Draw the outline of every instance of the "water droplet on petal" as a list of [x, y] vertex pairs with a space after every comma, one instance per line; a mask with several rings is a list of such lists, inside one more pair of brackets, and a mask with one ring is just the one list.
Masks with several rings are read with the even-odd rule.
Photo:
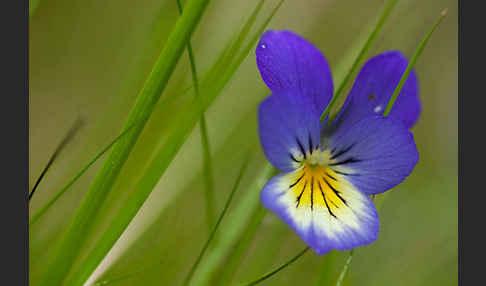
[[266, 45], [262, 44], [261, 47], [263, 49], [267, 48], [266, 47]]
[[383, 106], [379, 105], [375, 107], [374, 110], [375, 113], [380, 113], [378, 112], [382, 111], [382, 107]]

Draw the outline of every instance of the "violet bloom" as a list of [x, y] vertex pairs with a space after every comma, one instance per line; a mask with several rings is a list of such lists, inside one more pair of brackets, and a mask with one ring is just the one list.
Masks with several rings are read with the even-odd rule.
[[382, 193], [400, 183], [410, 174], [419, 159], [412, 133], [408, 130], [417, 120], [421, 109], [418, 93], [418, 86], [415, 73], [411, 73], [388, 117], [381, 116], [408, 63], [407, 59], [399, 52], [395, 51], [383, 53], [369, 60], [362, 69], [340, 112], [330, 126], [320, 122], [320, 117], [333, 95], [333, 83], [329, 66], [324, 56], [310, 43], [301, 37], [289, 31], [267, 31], [262, 37], [256, 50], [257, 64], [263, 79], [272, 92], [259, 106], [259, 133], [262, 146], [267, 159], [282, 173], [271, 179], [262, 190], [261, 199], [264, 206], [274, 212], [318, 254], [324, 254], [333, 249], [345, 250], [368, 244], [376, 240], [379, 230], [379, 220], [377, 212], [369, 195]]

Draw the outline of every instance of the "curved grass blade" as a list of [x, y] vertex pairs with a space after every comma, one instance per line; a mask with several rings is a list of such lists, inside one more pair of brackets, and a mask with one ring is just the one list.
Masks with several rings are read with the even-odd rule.
[[[137, 235], [137, 239], [125, 248], [122, 242], [124, 236], [130, 234], [124, 232], [113, 248], [123, 249], [120, 254], [104, 258], [95, 272], [89, 278], [88, 282], [108, 280], [124, 273], [130, 273], [134, 271], [133, 267], [126, 267], [126, 261], [131, 261], [136, 257], [143, 257], [147, 265], [159, 262], [160, 268], [167, 264], [167, 259], [171, 260], [178, 256], [171, 252], [166, 254], [163, 261], [159, 260], [161, 254], [165, 252], [166, 246], [170, 243], [166, 239], [174, 241], [164, 234], [174, 229], [175, 225], [170, 217], [177, 214], [181, 204], [187, 202], [186, 208], [200, 207], [200, 202], [204, 200], [204, 193], [199, 191], [203, 173], [201, 168], [197, 173], [183, 189], [176, 192], [174, 196], [161, 205], [160, 213], [157, 219], [151, 222], [149, 227]], [[219, 145], [212, 157], [214, 164], [218, 163], [219, 175], [218, 186], [229, 182], [231, 188], [234, 181], [231, 169], [235, 168], [233, 162], [243, 161], [247, 150], [253, 150], [258, 146], [254, 143], [257, 139], [254, 129], [255, 122], [254, 109], [250, 107], [244, 116], [235, 123], [230, 135], [226, 137], [225, 141]], [[222, 223], [202, 262], [190, 284], [195, 286], [195, 279], [211, 257], [214, 251], [221, 248], [225, 241], [227, 235], [235, 225], [238, 225], [238, 219], [234, 215], [244, 202], [249, 192], [243, 192], [237, 204], [233, 206], [234, 210], [229, 210], [225, 219], [228, 223]], [[252, 160], [252, 164], [248, 166], [247, 174], [259, 174], [262, 159], [259, 155], [257, 160]], [[199, 233], [204, 234], [205, 226], [204, 210], [202, 210], [203, 219], [198, 218], [196, 223], [192, 224], [193, 220], [189, 216], [192, 226], [197, 227]], [[182, 282], [185, 277], [186, 271], [179, 274], [165, 276], [166, 281], [178, 281]], [[158, 281], [157, 269], [152, 269], [143, 273], [144, 281], [151, 277]], [[188, 269], [187, 261], [181, 259], [169, 265], [182, 269]], [[185, 257], [190, 257], [199, 251], [200, 247], [195, 246], [189, 251], [184, 247], [183, 251]], [[154, 246], [141, 252], [139, 247], [145, 247], [149, 243]], [[245, 217], [254, 210], [250, 207], [245, 211]], [[194, 196], [201, 196], [197, 203], [193, 203]], [[231, 242], [233, 246], [229, 252], [233, 251], [235, 243], [239, 237]], [[258, 193], [257, 189], [244, 188], [249, 190]], [[234, 149], [235, 144], [240, 144], [240, 148]], [[133, 276], [129, 279], [137, 280]], [[229, 153], [232, 159], [228, 160]], [[177, 240], [173, 242], [178, 244]], [[183, 214], [180, 218], [185, 217]]]
[[232, 191], [231, 192], [219, 217], [208, 239], [202, 249], [198, 257], [191, 268], [185, 280], [184, 281], [183, 285], [188, 285], [194, 273], [207, 249], [215, 234], [232, 200], [235, 193], [239, 186], [241, 180], [248, 164], [249, 156], [248, 156], [241, 167], [237, 178]]
[[254, 9], [252, 13], [233, 42], [226, 46], [223, 51], [223, 56], [216, 62], [214, 66], [212, 66], [207, 75], [212, 75], [217, 76], [220, 72], [220, 71], [225, 69], [225, 58], [232, 58], [236, 57], [238, 52], [243, 45], [243, 44], [255, 22], [257, 17], [261, 11], [265, 0], [261, 0]]
[[421, 54], [423, 50], [428, 42], [431, 36], [436, 29], [445, 17], [447, 14], [447, 9], [442, 10], [439, 18], [431, 28], [419, 45], [411, 58], [407, 67], [393, 93], [383, 114], [383, 116], [388, 116], [402, 88], [416, 61]]
[[[204, 184], [206, 205], [206, 220], [209, 231], [213, 225], [214, 221], [214, 213], [213, 176], [211, 160], [211, 155], [209, 141], [207, 133], [207, 127], [203, 107], [201, 106], [200, 124], [201, 140], [203, 152], [203, 172], [205, 173], [203, 176], [204, 180]], [[190, 63], [191, 70], [193, 82], [196, 98], [200, 99], [200, 94], [198, 78], [194, 56], [190, 39], [189, 38], [187, 45], [187, 50]], [[176, 0], [179, 12], [181, 15], [183, 10], [181, 0]]]
[[[376, 38], [378, 34], [382, 28], [388, 17], [390, 15], [398, 0], [388, 0], [374, 28], [349, 70], [326, 108], [320, 118], [321, 122], [324, 120], [329, 113], [332, 107], [336, 101], [342, 93], [351, 76], [357, 68], [360, 62], [365, 55], [369, 48]], [[332, 122], [330, 119], [328, 123]]]
[[[205, 253], [209, 245], [214, 238], [216, 232], [228, 209], [237, 190], [247, 168], [250, 156], [246, 156], [246, 158], [241, 167], [238, 173], [238, 175], [229, 196], [226, 201], [222, 211], [220, 214], [216, 223], [213, 227], [211, 232], [196, 260], [192, 266], [185, 280], [184, 281], [183, 285], [187, 285]], [[143, 268], [143, 269], [117, 277], [107, 280], [100, 281], [95, 283], [94, 285], [105, 285], [128, 278], [141, 272], [147, 268]]]
[[203, 0], [189, 0], [184, 13], [177, 22], [174, 29], [171, 33], [167, 42], [137, 98], [135, 103], [122, 130], [125, 130], [135, 122], [139, 122], [124, 138], [116, 143], [99, 171], [86, 195], [77, 210], [54, 253], [53, 257], [48, 265], [43, 279], [39, 285], [58, 285], [62, 282], [78, 255], [90, 231], [93, 221], [96, 216], [121, 169], [139, 137], [170, 77], [191, 35], [198, 23], [209, 1]]
[[181, 117], [177, 119], [175, 124], [168, 137], [164, 138], [158, 151], [153, 158], [142, 177], [136, 184], [133, 190], [124, 202], [122, 209], [115, 214], [111, 223], [104, 231], [100, 238], [93, 249], [88, 254], [81, 264], [83, 268], [73, 270], [73, 276], [70, 280], [72, 285], [81, 285], [89, 276], [116, 242], [143, 204], [179, 150], [192, 129], [200, 118], [200, 105], [201, 101], [205, 111], [212, 103], [246, 57], [251, 49], [255, 44], [259, 36], [271, 19], [280, 5], [279, 5], [259, 28], [259, 33], [253, 36], [248, 42], [247, 46], [238, 54], [234, 51], [239, 50], [239, 46], [232, 45], [230, 51], [223, 55], [224, 59], [218, 60], [218, 64], [225, 68], [222, 73], [220, 70], [217, 74], [209, 74], [200, 82], [201, 92], [200, 100], [194, 99], [192, 103], [187, 104], [181, 111], [176, 114]]
[[354, 251], [354, 249], [350, 251], [349, 257], [348, 257], [342, 270], [336, 283], [336, 286], [341, 286], [342, 282], [343, 281], [353, 257]]
[[278, 267], [275, 269], [265, 274], [261, 277], [251, 282], [241, 284], [238, 286], [250, 286], [255, 285], [269, 278], [285, 268], [294, 262], [307, 252], [309, 249], [309, 247], [307, 247], [304, 249], [291, 259]]
[[103, 155], [119, 140], [132, 128], [130, 127], [119, 135], [113, 141], [97, 154], [93, 158], [90, 162], [83, 167], [60, 191], [34, 214], [29, 221], [30, 226], [37, 222], [40, 217], [45, 214], [52, 205], [72, 186], [91, 166]]
[[84, 122], [82, 119], [78, 118], [62, 140], [56, 148], [54, 152], [50, 158], [47, 164], [36, 181], [31, 191], [28, 196], [29, 203], [36, 190], [38, 186], [49, 169], [57, 157], [64, 148], [72, 139], [84, 124]]
[[232, 214], [231, 220], [231, 224], [224, 227], [220, 232], [226, 234], [219, 239], [218, 247], [211, 250], [204, 261], [199, 267], [194, 276], [192, 285], [211, 285], [212, 274], [216, 271], [221, 268], [225, 260], [234, 248], [234, 244], [243, 234], [245, 227], [251, 223], [248, 213], [251, 213], [259, 207], [260, 207], [259, 193], [268, 180], [277, 173], [273, 166], [266, 162], [263, 167], [248, 190], [239, 201]]
[[236, 244], [236, 248], [225, 265], [225, 267], [221, 270], [220, 277], [218, 280], [217, 285], [229, 285], [242, 259], [244, 254], [262, 222], [267, 210], [260, 205], [259, 205], [250, 219], [250, 223], [244, 231], [243, 230], [244, 235]]

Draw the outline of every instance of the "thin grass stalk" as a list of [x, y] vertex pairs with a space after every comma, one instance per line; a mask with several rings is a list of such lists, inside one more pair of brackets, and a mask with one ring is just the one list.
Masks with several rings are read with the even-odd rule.
[[[201, 102], [200, 105], [200, 126], [201, 140], [203, 152], [203, 175], [205, 195], [206, 211], [206, 221], [209, 232], [214, 223], [214, 204], [213, 177], [209, 139], [207, 133], [207, 127], [204, 113], [204, 109]], [[190, 65], [195, 93], [196, 98], [200, 99], [200, 92], [197, 71], [191, 43], [189, 38], [187, 45], [187, 49]], [[180, 15], [184, 11], [180, 0], [176, 0]]]
[[62, 282], [78, 255], [89, 233], [94, 220], [106, 197], [140, 135], [169, 79], [191, 35], [198, 23], [209, 1], [205, 0], [189, 0], [183, 14], [179, 19], [156, 63], [137, 98], [135, 103], [122, 130], [123, 131], [136, 122], [141, 124], [135, 125], [124, 138], [116, 143], [99, 171], [86, 195], [65, 232], [49, 263], [43, 279], [39, 285], [58, 285]]
[[343, 281], [346, 274], [349, 268], [351, 262], [353, 258], [354, 250], [355, 249], [351, 250], [349, 255], [341, 272], [336, 283], [336, 286], [341, 286], [342, 282]]
[[[371, 45], [374, 41], [391, 13], [393, 9], [397, 4], [398, 0], [388, 0], [373, 30], [362, 48], [359, 53], [345, 77], [336, 91], [330, 102], [322, 114], [320, 120], [323, 121], [329, 113], [332, 107], [335, 103], [342, 93], [346, 85], [351, 78], [351, 76], [355, 71]], [[327, 122], [330, 123], [331, 119]]]
[[258, 206], [251, 217], [250, 222], [246, 229], [243, 231], [244, 235], [239, 241], [235, 244], [236, 248], [225, 264], [225, 266], [218, 275], [220, 276], [216, 284], [221, 286], [230, 285], [233, 277], [244, 256], [244, 255], [257, 231], [262, 223], [263, 219], [267, 213], [267, 210], [261, 206]]
[[423, 51], [425, 47], [433, 33], [445, 17], [447, 14], [447, 9], [442, 10], [439, 18], [438, 19], [428, 32], [415, 51], [410, 61], [409, 62], [407, 67], [403, 74], [390, 99], [384, 112], [383, 111], [383, 116], [388, 116], [398, 96], [410, 73], [416, 61]]
[[216, 232], [230, 205], [234, 195], [239, 186], [240, 182], [247, 167], [249, 159], [248, 155], [240, 169], [239, 173], [233, 188], [217, 221], [208, 239], [204, 245], [200, 253], [191, 268], [183, 283], [184, 286], [188, 285], [201, 260], [204, 255]]
[[56, 148], [54, 152], [51, 156], [48, 162], [41, 173], [41, 174], [36, 181], [31, 191], [28, 196], [29, 203], [35, 192], [40, 183], [49, 169], [60, 153], [71, 140], [84, 124], [84, 122], [82, 119], [78, 118], [75, 122], [71, 128], [64, 137]]
[[[234, 226], [235, 230], [234, 235], [226, 235], [216, 251], [212, 253], [211, 259], [207, 259], [211, 262], [206, 264], [204, 268], [198, 276], [196, 285], [206, 285], [210, 279], [213, 269], [222, 262], [224, 256], [230, 251], [232, 243], [238, 237], [238, 231], [244, 227], [242, 224], [234, 222]], [[238, 63], [244, 59], [244, 55], [248, 53], [253, 47], [269, 23], [283, 3], [285, 1], [281, 0], [274, 8], [269, 16], [265, 21], [258, 29], [249, 43], [243, 50], [240, 57], [238, 57]], [[264, 168], [261, 174], [255, 181], [255, 188], [259, 190], [263, 187], [265, 180], [268, 180], [271, 175], [275, 173], [274, 168], [267, 163]], [[245, 202], [241, 204], [242, 210], [244, 207], [246, 214], [248, 209], [253, 208], [257, 209], [258, 200], [254, 200], [250, 195]], [[255, 10], [251, 17], [261, 8], [262, 0]], [[247, 226], [252, 221], [246, 220]], [[245, 218], [242, 218], [241, 223], [245, 222]], [[237, 67], [233, 67], [230, 69], [234, 69]]]
[[[241, 180], [243, 177], [247, 168], [250, 157], [246, 155], [246, 158], [241, 166], [236, 180], [231, 191], [219, 216], [216, 223], [213, 227], [209, 236], [185, 279], [182, 285], [187, 285], [190, 281], [193, 274], [197, 268], [210, 244], [213, 240], [218, 229], [232, 201], [235, 194], [239, 187]], [[131, 277], [136, 274], [140, 273], [149, 267], [145, 267], [136, 271], [111, 279], [100, 281], [95, 283], [95, 285], [105, 285]]]
[[252, 286], [260, 283], [267, 279], [276, 274], [285, 268], [290, 265], [298, 259], [303, 255], [309, 250], [309, 247], [307, 247], [304, 249], [295, 256], [275, 269], [267, 273], [253, 281], [246, 283], [241, 284], [238, 286]]
[[30, 218], [29, 222], [29, 226], [31, 226], [37, 222], [39, 218], [45, 214], [50, 208], [80, 177], [103, 155], [119, 140], [131, 129], [129, 128], [123, 132], [118, 136], [108, 145], [92, 158], [92, 160], [85, 165], [62, 189], [51, 199], [44, 205]]
[[266, 162], [252, 184], [245, 193], [234, 210], [231, 222], [231, 225], [227, 225], [224, 229], [224, 235], [219, 239], [218, 247], [211, 250], [196, 272], [193, 279], [193, 285], [211, 285], [212, 275], [221, 268], [225, 260], [234, 248], [234, 243], [242, 236], [245, 229], [251, 222], [248, 213], [253, 213], [257, 208], [261, 207], [259, 203], [259, 193], [267, 181], [277, 173], [273, 166]]
[[[428, 32], [415, 51], [406, 69], [402, 75], [399, 82], [396, 87], [391, 97], [383, 114], [384, 117], [388, 116], [390, 112], [392, 107], [401, 91], [415, 63], [423, 51], [431, 36], [438, 26], [443, 20], [447, 13], [447, 9], [443, 9], [439, 18], [431, 28]], [[340, 286], [347, 272], [353, 257], [354, 249], [350, 251], [350, 254], [337, 281], [336, 286]], [[380, 211], [383, 206], [384, 201], [388, 192], [380, 196], [379, 204], [377, 204], [377, 210]], [[375, 201], [375, 195], [371, 198]]]
[[[163, 139], [163, 142], [147, 168], [141, 179], [137, 182], [132, 191], [123, 204], [124, 207], [115, 214], [109, 226], [105, 228], [103, 233], [96, 243], [94, 247], [81, 263], [82, 267], [75, 270], [70, 278], [71, 285], [80, 285], [87, 279], [118, 239], [141, 207], [158, 181], [165, 171], [189, 135], [191, 130], [200, 118], [200, 102], [202, 102], [205, 111], [226, 84], [245, 58], [258, 39], [258, 35], [255, 35], [244, 49], [239, 54], [229, 53], [225, 60], [221, 61], [227, 69], [216, 78], [209, 76], [204, 78], [205, 85], [201, 85], [201, 97], [200, 101], [195, 99], [190, 103], [185, 106], [183, 111], [179, 113], [180, 118], [177, 120], [177, 124], [173, 126], [169, 136]], [[259, 31], [263, 30], [268, 23], [270, 18], [276, 13], [272, 13], [264, 24], [260, 27]], [[230, 50], [237, 49], [234, 45]]]
[[[254, 9], [252, 13], [248, 19], [243, 26], [240, 32], [235, 39], [235, 40], [230, 42], [223, 50], [222, 55], [210, 69], [208, 73], [207, 73], [209, 78], [220, 75], [222, 70], [226, 69], [225, 63], [225, 59], [230, 58], [234, 58], [237, 54], [244, 42], [247, 38], [249, 33], [255, 22], [257, 17], [261, 11], [265, 0], [261, 0]], [[207, 79], [208, 82], [212, 82], [214, 80]]]

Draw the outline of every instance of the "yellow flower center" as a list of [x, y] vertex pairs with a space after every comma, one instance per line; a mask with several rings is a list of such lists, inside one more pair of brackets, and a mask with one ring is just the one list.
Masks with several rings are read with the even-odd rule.
[[296, 208], [309, 207], [313, 209], [317, 207], [323, 207], [327, 208], [332, 216], [335, 216], [335, 210], [345, 206], [347, 201], [341, 196], [339, 189], [339, 184], [336, 173], [327, 166], [314, 163], [305, 162], [300, 169], [295, 172], [295, 177], [290, 181], [294, 182], [288, 187], [292, 191], [296, 198]]

